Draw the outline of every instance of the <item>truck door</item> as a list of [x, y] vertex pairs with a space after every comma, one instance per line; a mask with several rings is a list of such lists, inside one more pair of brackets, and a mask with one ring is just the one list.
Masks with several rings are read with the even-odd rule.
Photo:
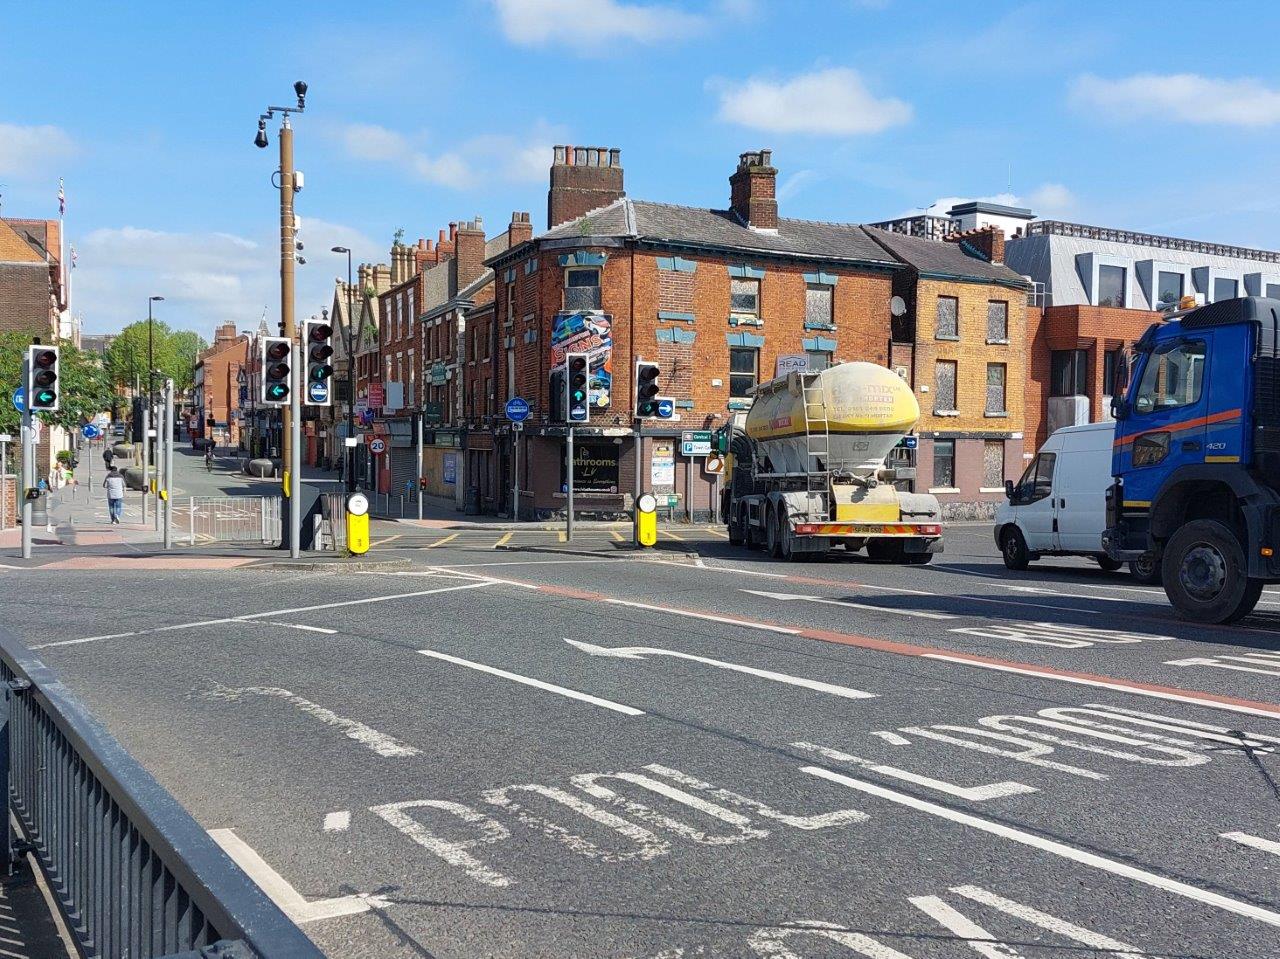
[[1207, 392], [1205, 387], [1208, 358], [1205, 338], [1187, 336], [1159, 343], [1145, 359], [1127, 416], [1118, 429], [1116, 442], [1124, 461], [1126, 453], [1133, 470], [1126, 472], [1124, 499], [1128, 506], [1149, 506], [1165, 478], [1182, 465], [1204, 463], [1206, 429], [1209, 421]]

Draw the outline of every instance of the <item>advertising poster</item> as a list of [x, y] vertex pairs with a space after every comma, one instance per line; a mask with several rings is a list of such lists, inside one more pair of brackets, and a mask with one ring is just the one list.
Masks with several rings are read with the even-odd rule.
[[588, 354], [591, 374], [591, 388], [594, 400], [593, 409], [606, 410], [610, 406], [612, 387], [612, 319], [610, 314], [589, 311], [559, 312], [554, 319], [551, 340], [551, 370], [564, 368], [566, 354], [572, 352], [584, 352]]
[[675, 483], [674, 444], [669, 441], [656, 443], [653, 449], [651, 458], [650, 479], [651, 485], [655, 490], [673, 488]]
[[[607, 493], [616, 494], [619, 490], [619, 446], [611, 441], [599, 442], [576, 440], [574, 447], [574, 493]], [[567, 492], [564, 457], [560, 456], [561, 470], [560, 483], [562, 492]]]
[[445, 484], [456, 485], [457, 461], [457, 454], [452, 453], [444, 454], [443, 461], [442, 477]]

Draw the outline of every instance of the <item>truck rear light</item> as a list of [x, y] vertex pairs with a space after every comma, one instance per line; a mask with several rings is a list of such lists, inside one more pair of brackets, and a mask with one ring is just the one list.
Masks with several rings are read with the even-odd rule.
[[939, 524], [924, 524], [917, 527], [921, 535], [938, 536], [942, 535], [942, 526]]
[[1272, 547], [1261, 547], [1259, 551], [1261, 556], [1270, 558], [1274, 555], [1274, 551]]

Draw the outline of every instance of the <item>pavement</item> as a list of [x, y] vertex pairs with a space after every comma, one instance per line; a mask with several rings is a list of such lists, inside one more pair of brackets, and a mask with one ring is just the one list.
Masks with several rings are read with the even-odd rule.
[[825, 561], [788, 565], [728, 544], [720, 530], [668, 530], [658, 549], [637, 553], [607, 530], [585, 530], [567, 543], [550, 531], [436, 530], [385, 525], [371, 555], [400, 567], [322, 575], [291, 569], [6, 569], [0, 577], [0, 613], [125, 745], [284, 904], [328, 955], [350, 957], [673, 959], [720, 956], [775, 959], [1143, 956], [1260, 959], [1280, 956], [1280, 642], [1280, 588], [1268, 588], [1255, 614], [1235, 627], [1199, 627], [1176, 619], [1161, 592], [1082, 560], [1045, 560], [1016, 575], [1002, 567], [987, 526], [947, 528], [945, 553], [928, 566], [897, 567], [834, 551]]

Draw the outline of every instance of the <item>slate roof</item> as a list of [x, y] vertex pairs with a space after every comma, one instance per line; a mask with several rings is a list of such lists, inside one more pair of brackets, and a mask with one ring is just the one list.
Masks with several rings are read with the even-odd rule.
[[623, 198], [542, 234], [536, 239], [544, 241], [592, 236], [617, 237], [663, 244], [742, 251], [807, 259], [826, 259], [877, 265], [898, 265], [893, 257], [870, 238], [860, 225], [782, 218], [776, 231], [755, 229], [748, 226], [732, 211], [699, 208]]
[[992, 282], [1025, 289], [1029, 285], [1023, 277], [1004, 264], [993, 264], [979, 257], [971, 255], [957, 242], [946, 242], [915, 237], [871, 227], [865, 227], [866, 234], [903, 262], [925, 275]]

